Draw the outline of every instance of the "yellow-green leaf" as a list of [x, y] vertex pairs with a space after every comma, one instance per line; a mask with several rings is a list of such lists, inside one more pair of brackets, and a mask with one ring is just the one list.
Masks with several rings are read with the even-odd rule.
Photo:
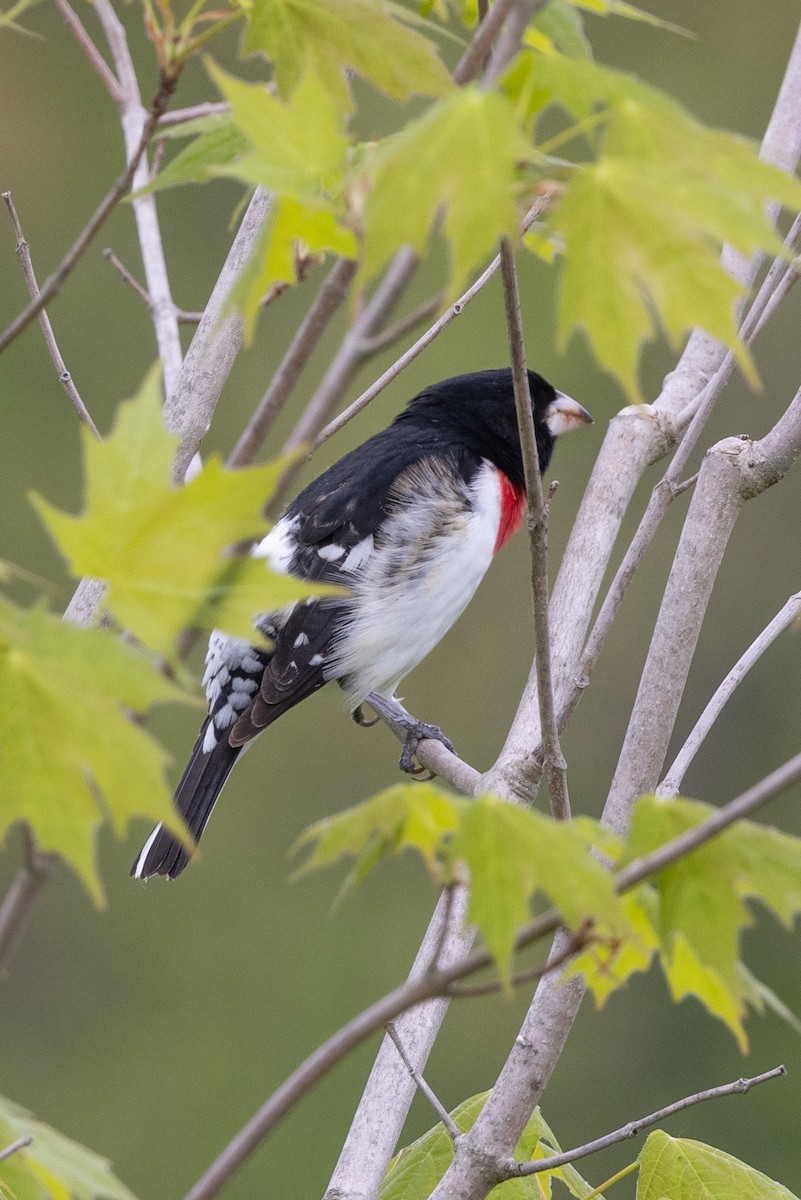
[[[429, 1195], [443, 1176], [453, 1157], [453, 1143], [443, 1125], [439, 1123], [396, 1155], [389, 1167], [378, 1195], [378, 1200], [407, 1200], [411, 1197], [424, 1197]], [[505, 1182], [492, 1191], [493, 1200], [542, 1200], [543, 1194], [549, 1196], [551, 1179], [558, 1178], [572, 1195], [581, 1199], [594, 1190], [571, 1165], [553, 1171]], [[561, 1147], [537, 1107], [528, 1122], [515, 1151], [515, 1160], [523, 1162], [561, 1152]], [[472, 1127], [491, 1093], [485, 1092], [468, 1098], [450, 1114], [459, 1131], [468, 1132]], [[597, 1200], [603, 1200], [601, 1193], [595, 1193]]]
[[242, 157], [250, 150], [250, 143], [228, 114], [203, 119], [203, 127], [198, 136], [179, 152], [139, 194], [157, 191], [191, 182], [202, 183], [219, 174], [219, 168], [228, 166]]
[[649, 1136], [639, 1157], [640, 1169], [637, 1188], [637, 1200], [706, 1200], [798, 1200], [793, 1194], [779, 1183], [723, 1151], [696, 1141], [672, 1137], [658, 1129]]
[[76, 517], [62, 513], [37, 496], [33, 501], [75, 575], [101, 578], [108, 582], [107, 604], [119, 622], [145, 643], [168, 657], [174, 653], [177, 635], [184, 629], [220, 627], [235, 635], [253, 638], [253, 620], [259, 613], [275, 611], [296, 600], [337, 591], [270, 571], [262, 558], [232, 557], [229, 548], [265, 532], [261, 508], [273, 489], [284, 464], [280, 463], [239, 471], [228, 471], [213, 457], [187, 485], [179, 489], [170, 485], [170, 470], [177, 438], [163, 428], [157, 382], [152, 375], [136, 400], [121, 405], [114, 429], [107, 440], [99, 443], [84, 430], [86, 501], [84, 515]]
[[345, 85], [343, 68], [349, 68], [392, 97], [403, 101], [415, 93], [440, 97], [454, 86], [430, 39], [403, 24], [393, 16], [399, 9], [376, 0], [254, 0], [244, 41], [245, 53], [261, 51], [273, 62], [279, 88], [285, 97], [293, 91], [310, 64], [316, 68], [331, 90], [343, 99]]
[[364, 206], [364, 277], [372, 277], [404, 243], [422, 254], [436, 218], [444, 210], [443, 230], [449, 245], [451, 261], [451, 291], [455, 293], [471, 271], [484, 261], [501, 236], [517, 238], [517, 163], [530, 153], [511, 103], [501, 95], [469, 86], [446, 98], [378, 147], [370, 173], [373, 181]]
[[272, 284], [279, 283], [296, 283], [298, 254], [303, 251], [313, 254], [327, 252], [355, 259], [358, 255], [358, 244], [353, 233], [339, 224], [334, 210], [325, 204], [286, 196], [276, 200], [268, 220], [260, 233], [253, 251], [234, 287], [230, 298], [243, 314], [245, 343], [250, 344], [263, 300]]
[[633, 399], [640, 399], [637, 366], [642, 343], [663, 328], [675, 346], [684, 333], [699, 325], [734, 349], [743, 372], [756, 381], [749, 354], [738, 338], [733, 304], [742, 290], [719, 264], [719, 247], [703, 209], [679, 208], [672, 169], [647, 167], [630, 160], [605, 158], [598, 163], [577, 169], [549, 227], [562, 242], [565, 253], [559, 299], [559, 336], [563, 345], [574, 328], [584, 328], [599, 362], [614, 374]]
[[44, 1123], [29, 1112], [6, 1098], [0, 1096], [0, 1149], [26, 1136], [32, 1137], [32, 1144], [19, 1150], [0, 1164], [0, 1193], [18, 1200], [134, 1200], [133, 1194], [114, 1174], [108, 1161]]
[[443, 838], [458, 826], [460, 814], [467, 802], [431, 785], [414, 783], [396, 785], [345, 811], [317, 822], [305, 830], [296, 841], [292, 853], [311, 846], [310, 855], [300, 869], [299, 874], [331, 864], [345, 855], [354, 856], [358, 862], [368, 855], [371, 868], [378, 860], [373, 853], [377, 844], [382, 848], [382, 854], [398, 853], [405, 848], [416, 848], [430, 867], [434, 867]]
[[479, 926], [485, 943], [495, 959], [503, 979], [509, 981], [515, 932], [529, 917], [529, 901], [537, 890], [544, 892], [561, 913], [567, 925], [576, 930], [585, 920], [592, 920], [599, 935], [624, 934], [628, 928], [608, 870], [591, 855], [589, 839], [572, 823], [555, 821], [535, 811], [518, 807], [491, 796], [480, 797], [468, 806], [450, 847], [453, 857], [465, 859], [470, 873], [470, 919]]
[[213, 80], [231, 106], [233, 122], [250, 144], [252, 152], [237, 163], [217, 165], [214, 169], [218, 174], [231, 175], [280, 193], [308, 199], [320, 199], [329, 187], [341, 188], [348, 142], [344, 132], [342, 114], [315, 72], [305, 72], [289, 100], [283, 103], [262, 85], [249, 84], [225, 72], [210, 61], [206, 64]]
[[647, 971], [660, 944], [658, 932], [658, 898], [653, 888], [645, 885], [621, 897], [621, 904], [630, 932], [629, 936], [619, 943], [591, 944], [576, 957], [566, 970], [566, 975], [581, 975], [588, 985], [599, 1008], [603, 1006], [611, 994], [626, 983], [633, 973]]
[[[772, 909], [787, 926], [801, 910], [801, 839], [746, 821], [740, 821], [661, 872], [655, 881], [660, 894], [659, 929], [662, 963], [675, 999], [693, 993], [730, 1027], [743, 1050], [747, 1045], [742, 1023], [750, 988], [739, 967], [740, 932], [754, 922], [746, 900], [754, 897]], [[645, 795], [635, 805], [626, 859], [638, 858], [701, 823], [716, 811], [711, 806], [682, 798], [667, 800]]]
[[748, 256], [759, 249], [781, 254], [781, 243], [765, 212], [769, 201], [801, 208], [801, 185], [788, 174], [760, 160], [755, 146], [739, 137], [703, 126], [673, 99], [625, 73], [583, 59], [527, 51], [520, 55], [503, 82], [521, 115], [535, 117], [551, 104], [560, 104], [578, 121], [574, 131], [590, 138], [598, 159], [576, 166], [561, 201], [548, 213], [547, 228], [566, 252], [559, 306], [559, 329], [562, 343], [574, 329], [584, 327], [598, 361], [617, 376], [632, 398], [638, 398], [637, 364], [642, 342], [662, 329], [674, 345], [697, 324], [731, 346], [751, 383], [757, 382], [749, 355], [738, 338], [733, 306], [740, 291], [719, 262], [720, 245], [726, 241]]
[[132, 815], [143, 815], [181, 830], [164, 777], [168, 756], [144, 728], [130, 720], [129, 709], [140, 713], [157, 703], [187, 699], [186, 695], [161, 675], [144, 653], [105, 630], [77, 628], [37, 608], [27, 612], [0, 598], [0, 838], [15, 821], [27, 821], [43, 851], [58, 853], [76, 870], [98, 905], [103, 897], [95, 860], [96, 833], [107, 818], [121, 837]]

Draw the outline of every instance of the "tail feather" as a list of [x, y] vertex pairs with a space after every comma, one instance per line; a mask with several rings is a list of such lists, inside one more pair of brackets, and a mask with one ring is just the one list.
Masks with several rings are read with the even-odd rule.
[[[176, 789], [175, 802], [196, 842], [200, 839], [214, 806], [233, 767], [242, 750], [242, 746], [232, 747], [226, 738], [220, 738], [215, 746], [209, 751], [204, 750], [204, 739], [210, 718], [206, 718], [186, 769]], [[183, 871], [191, 857], [185, 847], [161, 824], [154, 829], [132, 867], [130, 876], [140, 879], [146, 879], [154, 875], [162, 875], [174, 880]]]

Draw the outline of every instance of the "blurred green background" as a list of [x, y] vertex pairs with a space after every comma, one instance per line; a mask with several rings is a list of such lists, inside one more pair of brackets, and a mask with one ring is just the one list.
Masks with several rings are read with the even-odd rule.
[[[38, 902], [25, 938], [0, 985], [0, 1090], [113, 1160], [119, 1174], [141, 1198], [179, 1197], [258, 1105], [316, 1044], [405, 974], [433, 906], [434, 889], [415, 862], [390, 863], [335, 914], [329, 910], [338, 885], [334, 872], [290, 884], [287, 848], [305, 825], [396, 780], [397, 745], [383, 729], [360, 730], [347, 719], [337, 694], [322, 692], [274, 728], [238, 767], [204, 842], [204, 856], [174, 885], [129, 881], [129, 864], [148, 830], [143, 822], [121, 846], [105, 833], [99, 848], [109, 907], [99, 914], [68, 871], [57, 872]], [[690, 1000], [674, 1008], [654, 971], [636, 979], [599, 1014], [586, 1005], [544, 1102], [545, 1114], [567, 1147], [690, 1092], [786, 1062], [791, 1076], [747, 1096], [696, 1109], [671, 1122], [669, 1131], [713, 1142], [801, 1192], [797, 1125], [801, 1102], [801, 1042], [775, 1018], [750, 1020], [751, 1054], [743, 1061], [728, 1033]], [[43, 3], [26, 17], [39, 39], [0, 32], [0, 190], [12, 190], [41, 279], [51, 270], [123, 165], [117, 114], [52, 7]], [[800, 13], [796, 0], [651, 2], [651, 11], [694, 30], [690, 40], [626, 21], [587, 19], [597, 56], [665, 87], [707, 122], [760, 137], [780, 83]], [[411, 710], [441, 724], [470, 763], [485, 769], [500, 748], [530, 664], [527, 546], [519, 537], [503, 554], [466, 616], [403, 688]], [[53, 606], [63, 608], [71, 584], [25, 497], [31, 488], [74, 512], [81, 502], [77, 423], [50, 364], [36, 326], [9, 349], [1, 364], [3, 512], [0, 556], [54, 581]], [[676, 747], [727, 668], [799, 585], [799, 470], [744, 511], [721, 571], [674, 740]], [[117, 401], [135, 391], [155, 352], [147, 311], [101, 258], [106, 244], [140, 275], [131, 212], [122, 206], [50, 311], [67, 364], [100, 428], [108, 429]], [[598, 815], [613, 771], [662, 587], [688, 499], [675, 503], [637, 580], [565, 742], [574, 810]], [[718, 803], [734, 795], [798, 749], [800, 642], [791, 631], [769, 652], [736, 696], [686, 781], [687, 793]], [[554, 275], [529, 261], [521, 274], [530, 363], [592, 410], [597, 424], [558, 448], [553, 473], [561, 482], [550, 525], [553, 563], [557, 563], [607, 421], [624, 401], [575, 337], [562, 356], [554, 348]], [[372, 1059], [375, 1042], [349, 1058], [290, 1117], [228, 1187], [230, 1199], [276, 1194], [295, 1200], [323, 1193]], [[315, 458], [315, 471], [381, 426], [423, 383], [455, 373], [502, 364], [506, 353], [501, 294], [497, 280], [403, 377]], [[185, 308], [202, 308], [227, 250], [237, 189], [220, 184], [168, 193], [158, 200], [175, 298]], [[491, 1085], [528, 1001], [524, 996], [463, 1002], [451, 1011], [427, 1074], [446, 1106]], [[799, 385], [799, 295], [793, 295], [756, 347], [765, 390], [755, 395], [737, 380], [721, 402], [704, 444], [733, 433], [762, 435]], [[227, 453], [260, 395], [307, 304], [312, 283], [287, 293], [261, 320], [255, 344], [237, 365], [204, 448]], [[747, 940], [751, 967], [797, 1011], [801, 1011], [800, 943], [762, 915]], [[4, 326], [26, 302], [10, 223], [0, 211], [0, 320]], [[325, 368], [345, 326], [340, 315], [270, 442], [274, 452]], [[166, 710], [153, 722], [180, 766], [195, 736], [196, 714]], [[147, 98], [156, 88], [136, 3], [123, 10]], [[675, 355], [660, 345], [645, 354], [645, 395], [654, 396]], [[772, 805], [764, 818], [800, 835], [799, 788]], [[177, 104], [191, 104], [211, 95], [202, 67], [193, 63], [181, 84]], [[635, 1155], [630, 1145], [584, 1163], [596, 1184]], [[391, 113], [387, 102], [365, 93], [360, 133], [381, 131]], [[11, 836], [0, 861], [3, 892], [19, 863], [19, 838]], [[351, 398], [392, 360], [391, 351], [365, 368], [350, 390]], [[419, 1098], [407, 1126], [409, 1139], [433, 1123]], [[434, 267], [422, 271], [409, 307], [435, 286]], [[637, 497], [637, 514], [660, 473], [655, 467]], [[214, 53], [233, 66], [234, 37]], [[96, 33], [94, 13], [84, 4], [81, 15]], [[614, 1194], [633, 1194], [629, 1179]]]

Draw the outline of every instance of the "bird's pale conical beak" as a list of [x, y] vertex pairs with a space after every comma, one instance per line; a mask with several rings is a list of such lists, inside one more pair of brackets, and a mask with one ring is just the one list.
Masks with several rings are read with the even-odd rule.
[[554, 438], [593, 422], [593, 418], [586, 409], [570, 397], [557, 391], [556, 398], [548, 407], [545, 414], [545, 422]]

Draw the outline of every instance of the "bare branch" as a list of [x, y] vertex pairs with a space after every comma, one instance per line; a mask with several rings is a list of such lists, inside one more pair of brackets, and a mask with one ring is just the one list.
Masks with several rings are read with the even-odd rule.
[[139, 143], [131, 156], [127, 168], [117, 179], [52, 275], [48, 277], [38, 295], [0, 335], [0, 353], [4, 350], [30, 323], [58, 293], [76, 265], [123, 196], [129, 191], [137, 169], [153, 136], [158, 119], [164, 110], [177, 83], [176, 77], [162, 80], [143, 130]]
[[[170, 395], [177, 384], [182, 362], [182, 351], [175, 306], [172, 299], [157, 211], [155, 195], [136, 195], [132, 202], [149, 298], [149, 309], [163, 366], [165, 393]], [[142, 103], [135, 67], [128, 47], [125, 29], [115, 12], [110, 0], [96, 0], [95, 7], [111, 51], [122, 92], [118, 108], [128, 160], [133, 160], [145, 128], [151, 126], [151, 137], [164, 113], [165, 106], [151, 119]], [[151, 182], [146, 153], [138, 157], [131, 181], [132, 190], [136, 192]]]
[[535, 428], [532, 413], [517, 276], [513, 252], [505, 239], [501, 244], [501, 262], [514, 388], [528, 502], [528, 522], [538, 695], [541, 727], [543, 731], [544, 764], [552, 813], [557, 820], [569, 820], [571, 815], [566, 776], [566, 764], [562, 755], [556, 719], [551, 668], [547, 542], [548, 518], [543, 491]]
[[790, 598], [776, 616], [753, 642], [732, 668], [711, 698], [662, 782], [656, 790], [658, 795], [668, 797], [677, 795], [686, 772], [698, 751], [734, 692], [748, 673], [778, 636], [791, 624], [801, 611], [801, 591]]
[[348, 259], [338, 259], [330, 270], [290, 344], [263, 397], [228, 458], [228, 467], [241, 467], [253, 461], [306, 364], [334, 314], [344, 299], [357, 268], [357, 263]]
[[419, 305], [393, 324], [382, 331], [363, 340], [362, 347], [365, 356], [373, 356], [413, 330], [416, 326], [435, 314], [442, 305], [444, 298], [444, 293], [438, 293]]
[[[125, 284], [130, 287], [141, 300], [151, 309], [153, 302], [148, 292], [125, 266], [117, 256], [109, 247], [103, 250], [103, 256], [117, 272]], [[188, 312], [176, 307], [175, 312], [176, 319], [179, 324], [198, 324], [202, 318], [202, 312]]]
[[68, 27], [114, 102], [118, 105], [123, 102], [123, 91], [117, 78], [100, 53], [88, 32], [78, 16], [67, 0], [55, 0], [56, 6]]
[[174, 477], [177, 482], [182, 482], [187, 469], [210, 425], [213, 413], [243, 340], [243, 323], [241, 314], [230, 309], [230, 298], [233, 287], [250, 255], [272, 205], [271, 195], [262, 189], [256, 189], [229, 252], [201, 321], [188, 350], [177, 387], [165, 402], [165, 420], [168, 427], [183, 436], [176, 458]]
[[5, 969], [18, 938], [27, 922], [35, 899], [59, 861], [57, 855], [44, 853], [36, 847], [32, 836], [26, 825], [24, 829], [24, 861], [11, 884], [0, 908], [0, 970]]
[[[96, 437], [100, 439], [100, 434], [80, 395], [68, 370], [58, 347], [52, 326], [46, 311], [42, 309], [38, 318], [49, 354], [57, 372], [58, 377], [79, 417], [90, 429]], [[11, 192], [3, 192], [2, 197], [8, 208], [14, 227], [17, 240], [16, 251], [21, 263], [30, 297], [35, 300], [39, 293], [39, 288], [32, 262], [29, 245], [24, 236]]]
[[[579, 661], [600, 588], [625, 514], [644, 471], [674, 448], [679, 430], [679, 413], [685, 421], [694, 410], [702, 381], [711, 380], [726, 359], [727, 349], [706, 333], [694, 331], [675, 369], [666, 377], [662, 392], [654, 404], [623, 409], [611, 422], [566, 547], [551, 599], [552, 648], [557, 704], [561, 711], [576, 687], [586, 686], [586, 674], [580, 669]], [[533, 760], [531, 750], [539, 739], [536, 681], [533, 669], [503, 750], [485, 778], [486, 787], [525, 796], [531, 785]], [[792, 170], [801, 151], [801, 33], [800, 28], [760, 152], [763, 158]], [[760, 263], [755, 259], [739, 277], [746, 287], [753, 283]]]
[[461, 1132], [453, 1121], [449, 1113], [441, 1103], [433, 1091], [408, 1057], [396, 1029], [394, 1022], [388, 1022], [386, 1028], [387, 1034], [395, 1046], [403, 1062], [416, 1086], [429, 1102], [454, 1143], [461, 1136]]
[[[469, 303], [484, 287], [499, 269], [501, 260], [499, 254], [464, 294], [448, 308], [446, 312], [367, 389], [320, 431], [313, 443], [315, 449], [320, 447], [374, 400], [402, 371], [432, 343], [447, 326], [461, 314]], [[543, 196], [532, 206], [521, 224], [521, 232], [525, 232], [543, 211], [549, 202], [549, 197]]]
[[172, 128], [202, 118], [230, 113], [231, 107], [229, 103], [225, 101], [218, 102], [207, 102], [181, 109], [176, 109], [164, 114], [159, 122], [158, 129]]
[[4, 1161], [10, 1157], [15, 1153], [31, 1144], [33, 1140], [32, 1136], [28, 1135], [19, 1138], [9, 1145], [0, 1151], [0, 1162]]
[[700, 1103], [737, 1094], [743, 1095], [757, 1085], [787, 1075], [787, 1070], [783, 1064], [752, 1078], [741, 1078], [731, 1083], [707, 1089], [686, 1097], [648, 1115], [629, 1122], [618, 1129], [575, 1149], [526, 1163], [510, 1162], [502, 1171], [502, 1177], [506, 1179], [526, 1177], [546, 1171], [552, 1171], [626, 1140], [636, 1137], [645, 1129], [674, 1115]]

